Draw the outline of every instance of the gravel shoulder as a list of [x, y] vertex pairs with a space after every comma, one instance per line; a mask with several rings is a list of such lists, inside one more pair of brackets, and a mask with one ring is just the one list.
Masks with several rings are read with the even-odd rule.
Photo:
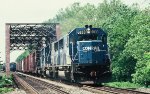
[[136, 89], [138, 91], [149, 93], [150, 93], [150, 88], [143, 88], [145, 87]]

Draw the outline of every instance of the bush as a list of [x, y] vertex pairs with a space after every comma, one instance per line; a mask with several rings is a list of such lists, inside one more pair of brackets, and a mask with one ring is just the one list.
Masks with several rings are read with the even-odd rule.
[[15, 90], [12, 88], [8, 88], [4, 87], [6, 88], [0, 88], [0, 94], [2, 94]]
[[14, 84], [12, 74], [10, 77], [2, 76], [1, 75], [0, 84], [0, 94], [5, 94], [3, 93], [9, 92], [15, 90], [13, 88], [3, 87], [5, 86], [9, 85], [7, 86], [12, 85]]
[[14, 84], [12, 75], [9, 77], [3, 76], [1, 80], [0, 81], [0, 87], [3, 87], [7, 85], [13, 85]]
[[146, 84], [150, 83], [150, 53], [145, 53], [147, 54], [144, 54], [143, 58], [137, 62], [136, 68], [136, 72], [132, 75], [133, 77], [133, 82], [136, 83], [143, 84], [144, 85], [148, 85]]

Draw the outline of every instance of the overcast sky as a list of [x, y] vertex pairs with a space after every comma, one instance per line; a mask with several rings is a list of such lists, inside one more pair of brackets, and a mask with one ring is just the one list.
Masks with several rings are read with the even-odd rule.
[[[69, 6], [75, 2], [79, 2], [83, 5], [87, 3], [95, 4], [96, 5], [99, 3], [103, 2], [103, 0], [0, 0], [0, 53], [1, 51], [0, 56], [0, 62], [1, 60], [5, 61], [5, 23], [40, 23], [49, 19], [55, 16], [59, 9], [60, 10], [62, 8], [67, 8], [65, 7]], [[122, 0], [125, 4], [130, 5], [131, 5], [134, 3], [139, 3], [142, 8], [150, 3], [150, 0]], [[18, 52], [11, 52], [11, 61], [14, 61], [19, 54]]]

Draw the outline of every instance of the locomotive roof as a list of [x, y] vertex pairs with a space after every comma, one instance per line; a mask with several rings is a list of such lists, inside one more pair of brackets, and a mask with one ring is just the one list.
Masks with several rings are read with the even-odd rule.
[[[76, 30], [83, 31], [81, 30], [86, 30], [88, 28], [76, 28], [74, 29], [68, 33], [68, 35], [72, 33], [72, 32], [76, 32]], [[90, 28], [93, 30], [99, 30], [101, 33], [106, 34], [108, 33], [104, 32], [105, 31], [100, 28]]]
[[[52, 42], [55, 43], [61, 40], [62, 38], [63, 40], [65, 36], [66, 37], [72, 33], [77, 31], [76, 30], [82, 31], [80, 30], [86, 30], [86, 28], [76, 28], [72, 30], [65, 35], [61, 37], [61, 38], [56, 41]], [[92, 30], [98, 30], [103, 34], [107, 35], [107, 33], [105, 32], [103, 32], [105, 31], [100, 28], [92, 28]]]

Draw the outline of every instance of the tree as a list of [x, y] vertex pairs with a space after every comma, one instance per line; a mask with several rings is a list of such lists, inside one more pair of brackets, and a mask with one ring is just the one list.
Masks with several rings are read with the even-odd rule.
[[17, 57], [16, 62], [18, 62], [18, 63], [28, 56], [29, 54], [29, 50], [25, 50], [22, 54]]
[[133, 78], [132, 80], [136, 83], [144, 84], [148, 82], [150, 82], [150, 65], [149, 67], [150, 61], [150, 54], [149, 56], [150, 48], [149, 50], [150, 46], [149, 42], [150, 40], [150, 25], [149, 20], [150, 22], [150, 13], [149, 9], [148, 9], [141, 11], [134, 19], [134, 20], [131, 26], [132, 28], [132, 32], [130, 34], [131, 36], [127, 44], [126, 45], [126, 52], [133, 56], [136, 60], [137, 59], [136, 69], [134, 75], [133, 73]]
[[101, 24], [105, 31], [106, 30], [108, 33], [108, 40], [110, 51], [110, 53], [112, 61], [112, 68], [113, 76], [115, 80], [124, 81], [131, 80], [131, 75], [134, 71], [136, 62], [136, 60], [133, 56], [129, 54], [124, 51], [126, 49], [125, 45], [127, 44], [129, 39], [130, 39], [130, 35], [131, 29], [132, 31], [131, 25], [133, 21], [135, 16], [138, 14], [138, 11], [139, 10], [130, 8], [118, 1], [114, 1], [109, 3], [106, 2], [99, 7], [99, 8], [103, 10], [99, 10], [102, 11], [102, 17], [100, 16], [99, 18], [105, 17], [104, 18], [103, 23], [99, 23], [97, 24]]
[[141, 84], [143, 84], [148, 85], [146, 84], [150, 83], [150, 51], [149, 53], [145, 53], [143, 57], [144, 58], [142, 58], [137, 62], [136, 71], [132, 76], [133, 76], [133, 82]]

